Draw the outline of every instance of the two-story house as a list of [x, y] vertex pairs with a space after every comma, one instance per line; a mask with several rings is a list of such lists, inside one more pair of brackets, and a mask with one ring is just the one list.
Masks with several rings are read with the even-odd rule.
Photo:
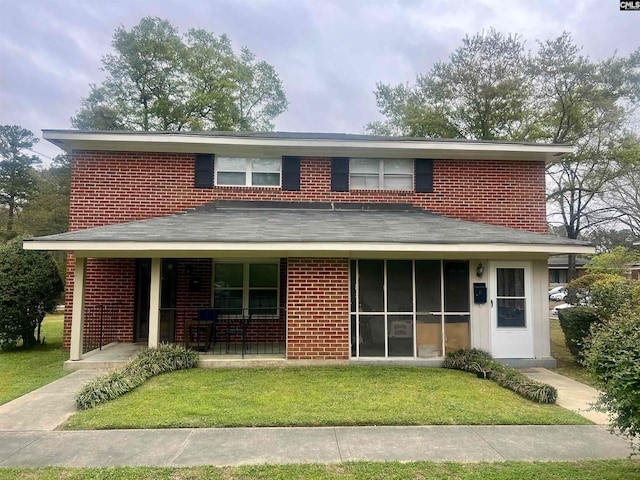
[[[545, 163], [572, 151], [570, 146], [560, 145], [305, 133], [167, 133], [46, 130], [43, 137], [72, 154], [72, 178], [69, 233], [25, 240], [24, 248], [69, 251], [64, 339], [72, 360], [80, 360], [98, 334], [100, 345], [109, 342], [156, 344], [163, 341], [192, 343], [208, 336], [204, 349], [208, 355], [271, 353], [288, 361], [391, 362], [435, 363], [451, 351], [469, 346], [488, 350], [497, 358], [528, 364], [550, 365], [547, 259], [552, 255], [593, 253], [589, 244], [547, 235], [545, 204]], [[209, 329], [193, 330], [197, 318]]]

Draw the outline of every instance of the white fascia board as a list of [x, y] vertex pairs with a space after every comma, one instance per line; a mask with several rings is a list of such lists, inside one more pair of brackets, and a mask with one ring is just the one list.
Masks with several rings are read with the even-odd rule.
[[219, 155], [243, 155], [278, 156], [285, 155], [316, 156], [386, 157], [474, 159], [543, 160], [548, 162], [573, 152], [574, 148], [568, 145], [502, 143], [494, 142], [465, 142], [409, 139], [388, 141], [383, 140], [299, 139], [194, 135], [165, 133], [155, 134], [88, 132], [78, 132], [70, 130], [43, 130], [43, 137], [66, 151], [79, 150], [132, 151], [192, 153], [215, 153]]
[[195, 256], [214, 253], [233, 254], [247, 253], [266, 254], [277, 252], [287, 252], [288, 255], [329, 254], [341, 255], [353, 253], [387, 253], [391, 254], [434, 253], [496, 254], [509, 253], [522, 253], [555, 255], [560, 254], [590, 254], [595, 253], [594, 247], [577, 245], [503, 244], [425, 244], [381, 243], [322, 243], [318, 242], [300, 243], [249, 243], [245, 242], [231, 243], [200, 243], [178, 242], [174, 243], [158, 242], [72, 242], [27, 240], [22, 243], [25, 250], [50, 250], [86, 252], [87, 256], [111, 256], [122, 253], [151, 255], [158, 252], [172, 252], [176, 254]]

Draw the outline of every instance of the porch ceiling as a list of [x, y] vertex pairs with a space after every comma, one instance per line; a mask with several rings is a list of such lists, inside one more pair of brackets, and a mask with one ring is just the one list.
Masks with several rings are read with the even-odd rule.
[[312, 204], [253, 202], [218, 202], [189, 212], [151, 219], [99, 227], [24, 240], [24, 249], [74, 251], [79, 256], [156, 256], [168, 254], [175, 256], [203, 256], [211, 254], [226, 256], [245, 254], [268, 256], [359, 256], [432, 254], [486, 258], [508, 254], [542, 255], [575, 253], [584, 254], [594, 253], [589, 243], [515, 229], [453, 219], [402, 205], [382, 205], [373, 210], [371, 206], [356, 204]]

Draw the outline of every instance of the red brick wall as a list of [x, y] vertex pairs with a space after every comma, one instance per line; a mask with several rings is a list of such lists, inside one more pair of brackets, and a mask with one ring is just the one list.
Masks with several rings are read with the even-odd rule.
[[[434, 160], [434, 193], [426, 194], [404, 191], [368, 191], [330, 192], [330, 158], [303, 158], [301, 162], [301, 191], [283, 191], [277, 188], [218, 187], [213, 189], [194, 189], [194, 158], [193, 154], [78, 151], [73, 155], [72, 190], [70, 208], [70, 230], [74, 230], [166, 215], [220, 199], [253, 200], [367, 202], [410, 203], [452, 217], [544, 233], [546, 228], [544, 163], [540, 161], [528, 162], [445, 160]], [[133, 339], [133, 309], [135, 260], [92, 260], [87, 275], [87, 303], [124, 301], [127, 316], [117, 334], [126, 342]], [[299, 339], [291, 344], [292, 355], [297, 358], [308, 358], [313, 356], [343, 358], [348, 354], [348, 340], [342, 339], [338, 342], [345, 351], [303, 352]], [[64, 344], [68, 348], [69, 340], [74, 261], [70, 258], [68, 269]], [[194, 295], [192, 306], [208, 306], [210, 287], [202, 284], [202, 295]], [[348, 292], [348, 280], [344, 281], [344, 293]], [[209, 282], [211, 277], [203, 274], [203, 281]], [[342, 321], [348, 324], [348, 314]]]
[[340, 360], [349, 358], [349, 259], [316, 259], [290, 258], [288, 262], [287, 313], [287, 359], [307, 359]]
[[318, 158], [303, 158], [301, 162], [301, 190], [293, 192], [272, 188], [248, 187], [217, 187], [213, 189], [194, 189], [194, 157], [189, 154], [155, 153], [76, 152], [74, 156], [70, 216], [70, 230], [154, 217], [188, 209], [218, 199], [301, 201], [390, 202], [412, 203], [446, 216], [545, 233], [546, 226], [544, 162], [445, 160], [434, 160], [434, 193], [427, 194], [404, 191], [368, 191], [330, 192], [330, 159]]

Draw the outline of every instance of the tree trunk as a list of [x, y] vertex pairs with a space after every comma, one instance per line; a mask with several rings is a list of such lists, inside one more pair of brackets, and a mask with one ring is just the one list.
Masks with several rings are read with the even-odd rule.
[[570, 282], [576, 278], [577, 278], [576, 261], [576, 255], [574, 254], [569, 254], [568, 257], [568, 265], [567, 282]]

